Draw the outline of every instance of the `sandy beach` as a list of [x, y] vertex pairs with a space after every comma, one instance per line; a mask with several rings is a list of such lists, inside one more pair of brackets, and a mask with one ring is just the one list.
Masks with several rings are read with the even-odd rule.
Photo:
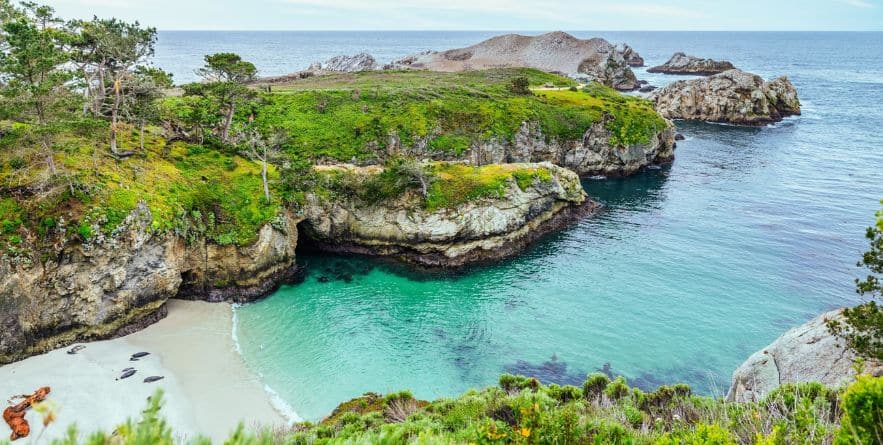
[[[128, 418], [137, 418], [146, 405], [146, 400], [158, 389], [163, 389], [165, 403], [162, 411], [177, 436], [184, 441], [201, 434], [219, 443], [241, 422], [247, 427], [284, 425], [287, 421], [274, 408], [259, 379], [249, 371], [236, 351], [232, 337], [232, 309], [229, 304], [170, 300], [168, 317], [140, 332], [117, 339], [83, 344], [86, 348], [73, 355], [68, 354], [69, 347], [0, 367], [0, 404], [12, 396], [31, 393], [39, 387], [49, 386], [53, 389], [49, 399], [57, 406], [57, 422], [49, 426], [41, 438], [46, 441], [63, 436], [70, 424], [76, 424], [82, 435], [100, 429], [109, 432]], [[37, 435], [42, 427], [37, 413], [29, 412], [27, 417]], [[126, 379], [119, 379], [123, 369], [134, 366], [136, 374]], [[151, 354], [137, 361], [130, 361], [131, 354], [144, 351]], [[152, 383], [143, 382], [149, 376], [163, 376], [162, 380]], [[8, 434], [7, 425], [0, 425], [0, 438]]]

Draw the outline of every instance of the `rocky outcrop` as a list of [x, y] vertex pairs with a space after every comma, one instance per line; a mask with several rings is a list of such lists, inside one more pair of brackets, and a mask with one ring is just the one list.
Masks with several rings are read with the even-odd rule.
[[323, 63], [317, 62], [311, 65], [307, 70], [316, 73], [330, 73], [370, 71], [378, 69], [379, 67], [375, 59], [372, 55], [365, 53], [360, 53], [352, 56], [346, 55], [340, 55], [327, 60]]
[[[746, 402], [759, 400], [781, 384], [801, 382], [818, 382], [833, 387], [838, 387], [851, 381], [855, 376], [854, 363], [857, 356], [845, 346], [843, 340], [830, 333], [826, 325], [829, 320], [843, 320], [842, 310], [838, 309], [824, 314], [796, 328], [792, 329], [763, 349], [755, 353], [734, 372], [732, 383], [727, 396], [728, 401]], [[876, 376], [883, 375], [883, 363], [871, 360], [865, 362], [864, 371]]]
[[[546, 163], [508, 165], [501, 168], [516, 170], [522, 168], [545, 168], [551, 173], [548, 181], [536, 179], [523, 190], [514, 179], [510, 179], [502, 196], [471, 201], [452, 209], [425, 210], [421, 196], [412, 193], [376, 204], [366, 204], [355, 200], [327, 200], [315, 195], [309, 195], [302, 226], [305, 237], [318, 248], [328, 251], [390, 257], [421, 266], [449, 268], [490, 261], [514, 255], [535, 239], [563, 227], [574, 220], [595, 210], [598, 205], [587, 198], [577, 175], [565, 169]], [[353, 174], [376, 174], [377, 168], [346, 167]]]
[[645, 63], [644, 59], [640, 55], [640, 54], [627, 44], [623, 44], [622, 48], [618, 50], [622, 53], [623, 58], [630, 67], [643, 67]]
[[475, 142], [465, 153], [457, 155], [447, 152], [430, 150], [429, 139], [418, 140], [413, 146], [403, 146], [398, 137], [392, 135], [386, 147], [377, 153], [378, 158], [403, 155], [425, 159], [449, 161], [466, 160], [475, 165], [509, 163], [549, 162], [572, 170], [581, 176], [601, 175], [611, 177], [631, 175], [649, 166], [668, 163], [674, 158], [675, 132], [674, 126], [669, 123], [657, 131], [645, 144], [620, 145], [611, 142], [611, 133], [606, 127], [611, 117], [607, 116], [586, 130], [580, 140], [559, 140], [547, 138], [539, 126], [530, 122], [524, 122], [512, 140], [493, 139], [488, 141]]
[[727, 61], [719, 61], [711, 59], [706, 59], [688, 55], [682, 52], [677, 52], [663, 65], [652, 67], [647, 70], [650, 73], [656, 73], [686, 75], [698, 75], [705, 76], [717, 74], [730, 70], [735, 69], [734, 65]]
[[764, 125], [777, 122], [790, 115], [799, 115], [801, 111], [796, 89], [786, 77], [780, 77], [771, 81], [764, 81], [760, 76], [738, 70], [731, 70], [705, 78], [675, 82], [652, 93], [649, 98], [655, 102], [657, 111], [665, 118], [727, 123], [743, 125]]
[[510, 67], [526, 67], [572, 75], [581, 74], [584, 78], [597, 81], [620, 90], [630, 91], [638, 88], [637, 79], [628, 65], [644, 61], [628, 46], [620, 49], [602, 38], [583, 40], [563, 32], [554, 32], [535, 36], [509, 34], [495, 37], [469, 47], [437, 52], [428, 52], [409, 56], [392, 63], [390, 67], [420, 69], [449, 72]]
[[183, 238], [170, 233], [158, 234], [151, 230], [152, 216], [146, 205], [140, 204], [110, 236], [100, 235], [86, 243], [72, 242], [61, 247], [59, 253], [39, 264], [7, 258], [0, 261], [0, 364], [9, 362], [80, 341], [112, 337], [132, 332], [163, 317], [167, 300], [180, 294], [189, 298], [204, 297], [211, 300], [240, 301], [265, 294], [294, 270], [294, 251], [297, 239], [296, 220], [289, 215], [262, 229], [255, 244], [244, 248], [214, 246], [201, 241], [189, 246]]

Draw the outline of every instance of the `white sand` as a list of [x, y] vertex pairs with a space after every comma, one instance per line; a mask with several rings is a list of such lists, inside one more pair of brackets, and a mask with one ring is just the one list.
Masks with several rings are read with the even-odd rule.
[[[287, 422], [273, 407], [269, 396], [258, 379], [251, 374], [234, 348], [232, 337], [232, 310], [229, 304], [175, 301], [170, 302], [168, 317], [142, 331], [119, 339], [89, 343], [77, 355], [69, 355], [66, 348], [0, 367], [0, 404], [11, 396], [31, 393], [39, 387], [50, 386], [52, 390], [49, 399], [57, 405], [57, 421], [44, 432], [43, 440], [61, 437], [71, 423], [76, 423], [80, 431], [86, 433], [100, 429], [109, 432], [128, 418], [138, 418], [146, 404], [146, 400], [158, 388], [163, 388], [165, 403], [162, 412], [180, 439], [187, 439], [202, 434], [219, 443], [241, 422], [247, 427], [280, 425]], [[27, 416], [36, 436], [42, 427], [38, 414], [30, 412]], [[126, 380], [116, 380], [126, 367], [136, 367], [137, 373]], [[128, 360], [132, 354], [140, 351], [151, 352], [149, 356], [135, 362]], [[165, 376], [162, 381], [147, 384], [142, 381], [149, 376]], [[8, 429], [0, 422], [0, 437], [6, 436]]]

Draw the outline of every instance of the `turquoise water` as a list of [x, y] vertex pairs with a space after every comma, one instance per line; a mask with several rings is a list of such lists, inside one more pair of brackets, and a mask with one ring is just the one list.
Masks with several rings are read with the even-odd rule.
[[[883, 196], [883, 110], [883, 34], [758, 34], [622, 33], [622, 40], [630, 41], [653, 65], [680, 48], [712, 57], [725, 57], [765, 75], [790, 74], [804, 102], [804, 114], [769, 128], [747, 128], [702, 124], [678, 124], [687, 139], [679, 144], [674, 165], [626, 179], [585, 181], [588, 194], [607, 205], [603, 212], [540, 242], [516, 259], [455, 275], [422, 275], [376, 260], [305, 254], [297, 259], [308, 271], [303, 283], [284, 287], [267, 299], [238, 308], [238, 337], [245, 360], [279, 396], [307, 420], [321, 418], [342, 401], [366, 392], [410, 389], [421, 399], [454, 395], [470, 387], [494, 383], [502, 371], [533, 374], [548, 382], [579, 383], [587, 372], [600, 369], [625, 376], [643, 388], [683, 380], [705, 394], [725, 393], [733, 369], [752, 353], [788, 329], [829, 308], [857, 301], [852, 282], [862, 271], [854, 266], [866, 244], [862, 236]], [[674, 79], [638, 73], [657, 85]]]

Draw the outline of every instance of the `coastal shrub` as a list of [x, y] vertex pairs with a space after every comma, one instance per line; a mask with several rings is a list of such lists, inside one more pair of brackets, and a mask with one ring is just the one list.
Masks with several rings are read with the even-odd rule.
[[841, 397], [841, 405], [844, 412], [840, 429], [836, 435], [834, 443], [838, 445], [854, 444], [858, 445], [883, 443], [883, 378], [876, 378], [866, 375], [860, 375], [855, 383], [848, 388]]
[[618, 400], [623, 398], [629, 395], [630, 389], [625, 378], [620, 376], [613, 381], [608, 384], [604, 390], [605, 395], [612, 400]]
[[528, 95], [532, 94], [530, 88], [530, 83], [529, 79], [523, 76], [519, 76], [512, 79], [510, 83], [510, 91], [515, 94], [522, 95]]
[[853, 350], [861, 357], [883, 360], [883, 305], [878, 304], [876, 300], [883, 298], [883, 209], [876, 213], [876, 224], [866, 230], [866, 236], [870, 246], [868, 251], [864, 253], [858, 266], [866, 268], [869, 272], [865, 279], [856, 279], [856, 289], [859, 294], [871, 300], [852, 308], [843, 309], [844, 323], [834, 320], [828, 321], [828, 328], [834, 334], [842, 337], [849, 348]]
[[732, 433], [719, 425], [715, 424], [698, 424], [695, 429], [684, 431], [684, 430], [667, 434], [660, 438], [656, 443], [658, 445], [739, 445]]
[[588, 375], [583, 385], [583, 395], [588, 399], [598, 399], [610, 383], [610, 380], [608, 376], [602, 373], [593, 373]]
[[502, 374], [499, 380], [500, 387], [505, 391], [511, 393], [516, 393], [528, 388], [532, 391], [536, 391], [540, 386], [540, 382], [535, 378], [509, 374]]

